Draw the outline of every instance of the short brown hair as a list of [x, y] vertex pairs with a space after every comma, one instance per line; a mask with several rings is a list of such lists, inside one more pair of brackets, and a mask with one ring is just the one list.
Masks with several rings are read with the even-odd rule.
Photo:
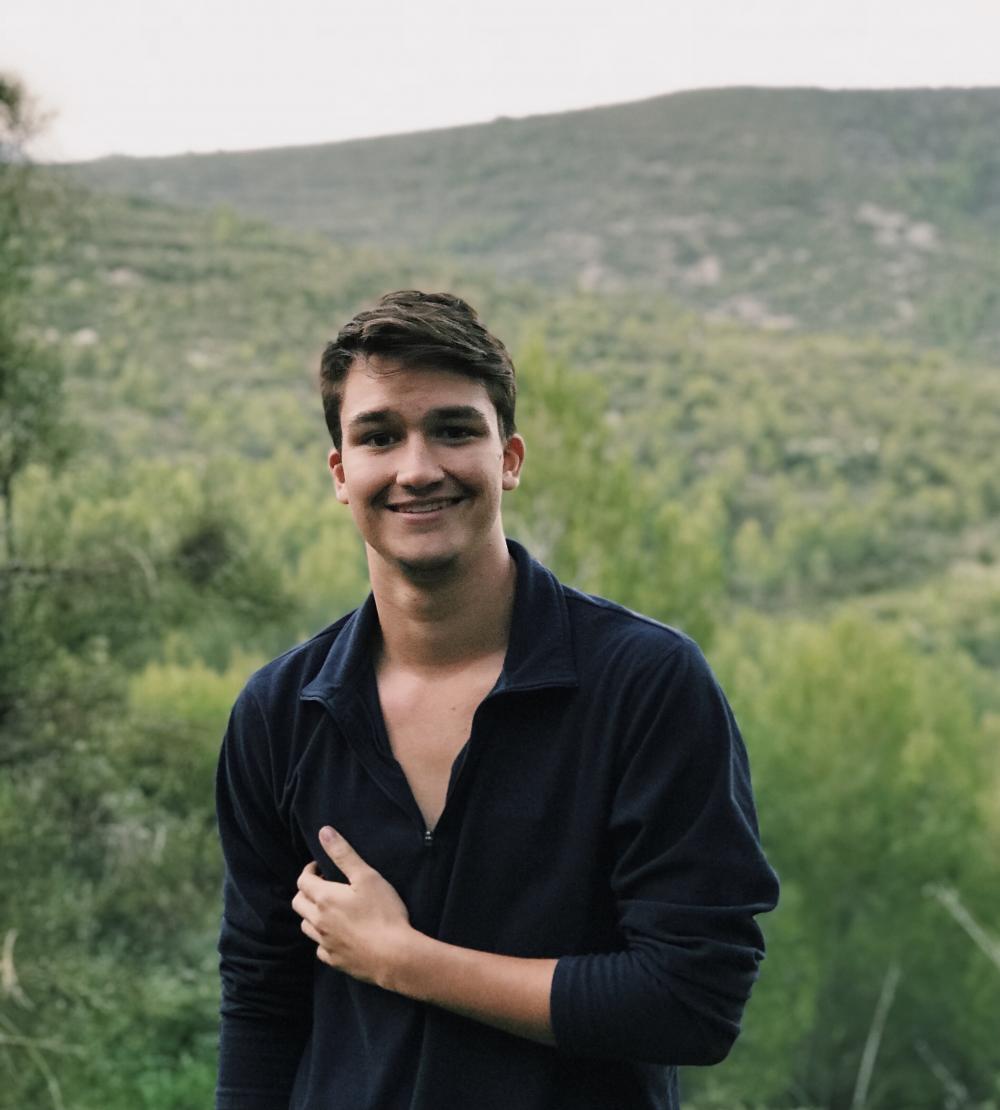
[[320, 387], [326, 423], [338, 451], [342, 444], [340, 413], [344, 382], [354, 360], [374, 355], [408, 369], [443, 369], [482, 381], [497, 411], [500, 434], [505, 442], [514, 434], [516, 389], [514, 365], [503, 343], [480, 323], [477, 313], [467, 302], [449, 293], [425, 293], [415, 290], [402, 290], [383, 295], [374, 308], [359, 312], [324, 349], [320, 366]]

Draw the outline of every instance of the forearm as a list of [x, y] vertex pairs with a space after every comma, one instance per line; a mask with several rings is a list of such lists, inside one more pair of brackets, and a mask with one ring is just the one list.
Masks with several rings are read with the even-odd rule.
[[405, 996], [441, 1007], [516, 1035], [549, 1045], [554, 1044], [550, 1010], [550, 995], [556, 960], [512, 957], [458, 947], [414, 931], [391, 963], [382, 986]]
[[308, 1026], [289, 1022], [261, 1021], [234, 1018], [223, 1013], [220, 1029], [219, 1062], [215, 1102], [216, 1110], [272, 1110], [288, 1106], [297, 1070], [309, 1032]]
[[510, 957], [456, 946], [429, 937], [411, 926], [406, 908], [396, 891], [380, 874], [366, 864], [340, 835], [327, 826], [320, 830], [320, 842], [349, 882], [343, 883], [324, 880], [313, 862], [300, 874], [292, 908], [302, 919], [302, 931], [317, 944], [317, 957], [328, 966], [401, 995], [440, 1007], [539, 1043], [554, 1044], [550, 1012], [550, 993], [557, 960]]

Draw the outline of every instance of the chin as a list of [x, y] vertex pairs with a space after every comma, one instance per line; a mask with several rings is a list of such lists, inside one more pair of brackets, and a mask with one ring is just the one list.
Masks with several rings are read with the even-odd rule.
[[440, 553], [419, 557], [398, 557], [395, 561], [402, 572], [411, 580], [419, 581], [444, 577], [453, 572], [459, 564], [459, 556], [455, 553]]

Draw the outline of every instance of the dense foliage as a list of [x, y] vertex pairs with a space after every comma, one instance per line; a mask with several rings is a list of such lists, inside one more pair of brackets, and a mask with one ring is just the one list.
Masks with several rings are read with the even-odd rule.
[[[765, 923], [771, 951], [735, 1052], [721, 1067], [684, 1076], [692, 1104], [705, 1108], [1000, 1106], [1000, 969], [976, 932], [1000, 929], [1000, 698], [991, 671], [1000, 659], [1000, 480], [992, 460], [1000, 434], [1000, 375], [984, 360], [833, 334], [774, 334], [708, 322], [654, 292], [587, 294], [503, 283], [448, 259], [374, 253], [282, 232], [223, 210], [191, 213], [145, 201], [75, 197], [73, 217], [52, 208], [20, 263], [10, 255], [0, 283], [4, 424], [26, 444], [11, 469], [1, 569], [3, 679], [0, 692], [0, 1107], [178, 1110], [209, 1105], [214, 1063], [219, 866], [211, 802], [213, 762], [230, 702], [253, 666], [357, 604], [366, 590], [363, 557], [348, 517], [327, 492], [325, 434], [313, 380], [319, 347], [351, 311], [387, 287], [449, 287], [469, 297], [514, 352], [520, 379], [519, 423], [529, 447], [524, 484], [505, 504], [509, 529], [569, 580], [688, 629], [704, 644], [731, 697], [751, 751], [766, 846], [785, 882], [782, 905]], [[856, 1102], [866, 1044], [875, 1064]]]

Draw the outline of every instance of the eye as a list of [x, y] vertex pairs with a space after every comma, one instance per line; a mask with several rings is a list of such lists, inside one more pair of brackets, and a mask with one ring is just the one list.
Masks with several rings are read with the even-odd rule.
[[438, 433], [440, 437], [448, 441], [459, 442], [467, 440], [478, 435], [478, 430], [467, 425], [450, 424], [442, 426]]
[[361, 439], [362, 445], [375, 448], [384, 448], [390, 446], [394, 443], [395, 439], [394, 435], [390, 432], [386, 431], [375, 431], [367, 434]]

